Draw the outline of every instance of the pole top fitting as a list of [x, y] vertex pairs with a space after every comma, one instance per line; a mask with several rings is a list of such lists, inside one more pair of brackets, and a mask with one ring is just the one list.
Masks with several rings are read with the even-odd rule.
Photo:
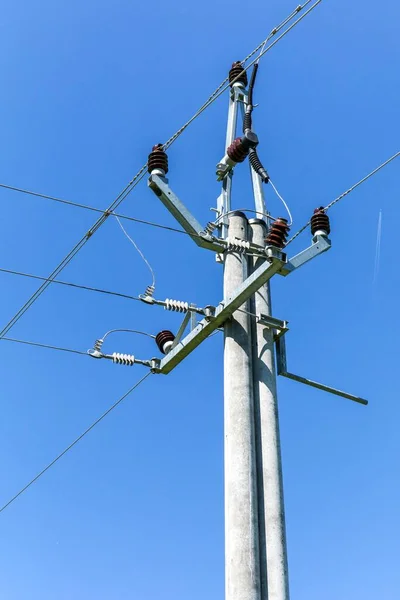
[[252, 218], [248, 221], [250, 225], [262, 225], [265, 227], [266, 227], [266, 223], [263, 219], [259, 218]]
[[229, 216], [232, 217], [236, 216], [239, 217], [243, 218], [247, 220], [247, 217], [244, 212], [238, 210], [236, 211], [232, 211]]
[[232, 64], [232, 67], [229, 72], [229, 80], [231, 88], [236, 83], [240, 83], [246, 88], [248, 84], [247, 72], [243, 69], [243, 64], [239, 61], [237, 61]]
[[154, 171], [158, 174], [165, 176], [168, 171], [168, 157], [166, 153], [163, 148], [163, 145], [160, 143], [153, 146], [152, 151], [148, 157], [148, 171], [151, 175]]

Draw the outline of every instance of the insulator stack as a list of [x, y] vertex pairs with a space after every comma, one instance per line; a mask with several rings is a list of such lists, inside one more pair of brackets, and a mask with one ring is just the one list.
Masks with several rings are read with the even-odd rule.
[[144, 295], [146, 297], [153, 297], [153, 295], [155, 290], [155, 286], [153, 285], [148, 285], [146, 289]]
[[166, 153], [163, 149], [163, 144], [158, 144], [153, 147], [152, 151], [148, 157], [148, 171], [150, 174], [155, 170], [162, 170], [165, 174], [168, 173], [168, 157]]
[[156, 343], [159, 349], [163, 354], [167, 354], [171, 348], [173, 342], [175, 338], [174, 334], [170, 331], [166, 330], [159, 332], [156, 337]]
[[118, 364], [129, 366], [133, 366], [135, 362], [135, 358], [133, 355], [114, 352], [112, 356], [113, 363]]
[[254, 132], [250, 131], [246, 131], [243, 137], [236, 138], [228, 148], [227, 153], [228, 156], [233, 162], [238, 163], [243, 162], [249, 154], [250, 149], [255, 148], [258, 144], [258, 137]]
[[250, 249], [250, 243], [249, 241], [241, 240], [237, 238], [227, 238], [226, 240], [227, 250], [240, 253], [244, 253], [245, 251]]
[[204, 233], [211, 235], [212, 235], [215, 230], [218, 226], [215, 222], [209, 221], [211, 222], [208, 222], [204, 229]]
[[284, 218], [279, 218], [274, 221], [271, 227], [266, 238], [266, 245], [274, 246], [282, 249], [286, 244], [287, 238], [290, 228], [286, 219]]
[[173, 311], [177, 312], [184, 313], [188, 312], [189, 308], [189, 304], [188, 302], [170, 299], [166, 299], [165, 302], [165, 310]]
[[243, 66], [240, 61], [232, 63], [232, 67], [229, 72], [229, 81], [232, 87], [235, 83], [240, 82], [246, 87], [248, 83], [247, 73], [243, 68]]
[[94, 344], [94, 346], [93, 348], [95, 352], [97, 352], [101, 353], [102, 351], [102, 346], [104, 342], [104, 340], [102, 339], [97, 339]]
[[329, 236], [330, 230], [330, 221], [328, 216], [325, 212], [324, 207], [319, 207], [314, 210], [314, 214], [311, 218], [311, 232], [313, 236], [319, 231]]
[[249, 149], [243, 144], [242, 140], [243, 139], [239, 137], [234, 140], [227, 150], [227, 154], [231, 160], [237, 163], [240, 163], [244, 161], [248, 155]]

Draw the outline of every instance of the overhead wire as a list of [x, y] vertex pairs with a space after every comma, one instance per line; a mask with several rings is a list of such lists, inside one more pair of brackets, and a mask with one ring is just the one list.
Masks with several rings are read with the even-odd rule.
[[149, 337], [156, 340], [156, 336], [142, 331], [130, 329], [113, 329], [108, 331], [103, 335], [101, 339], [104, 341], [110, 334], [118, 332], [132, 333], [141, 335]]
[[59, 454], [43, 469], [32, 479], [11, 498], [0, 508], [0, 513], [4, 511], [9, 506], [27, 490], [65, 455], [92, 430], [125, 399], [143, 382], [151, 375], [151, 371], [149, 371], [124, 394], [87, 428], [71, 443]]
[[[344, 192], [324, 207], [325, 212], [327, 211], [362, 184], [368, 180], [383, 168], [389, 164], [398, 157], [400, 156], [400, 150], [386, 160], [360, 180], [349, 188]], [[310, 221], [309, 221], [290, 238], [287, 243], [286, 246], [292, 242], [310, 225]]]
[[[96, 207], [80, 203], [33, 191], [0, 183], [0, 188], [4, 188], [10, 190], [22, 193], [29, 195], [46, 199], [74, 207], [103, 214], [105, 211]], [[110, 215], [126, 220], [141, 224], [143, 224], [187, 235], [189, 235], [186, 231], [176, 228], [153, 222], [122, 214], [111, 212]], [[193, 234], [191, 234], [192, 238]]]
[[87, 356], [87, 353], [85, 352], [73, 349], [62, 347], [52, 345], [36, 342], [3, 336], [1, 339], [2, 340], [26, 345], [59, 351], [80, 355]]
[[[113, 296], [136, 301], [141, 301], [140, 297], [117, 292], [94, 287], [54, 279], [55, 280], [51, 280], [52, 283], [75, 288]], [[48, 278], [32, 274], [3, 268], [0, 268], [0, 272], [37, 280], [44, 281], [48, 281]]]
[[[145, 175], [147, 168], [147, 162], [128, 183], [125, 187], [88, 231], [75, 245], [67, 255], [62, 260], [49, 276], [7, 323], [0, 332], [0, 338], [6, 335], [10, 330], [47, 288], [50, 284], [62, 271], [85, 245], [92, 236], [123, 201], [142, 179]], [[226, 85], [223, 82], [201, 108], [163, 145], [164, 149], [169, 148], [190, 124], [231, 85], [240, 78], [241, 72], [237, 77]], [[252, 61], [247, 66], [243, 66], [243, 71], [247, 70], [254, 64], [283, 38], [315, 8], [323, 1], [321, 0], [316, 0], [312, 6], [296, 20], [268, 46], [262, 48], [258, 57]], [[267, 39], [275, 36], [285, 25], [280, 25], [271, 32]], [[294, 17], [286, 18], [286, 24]], [[297, 8], [294, 14], [300, 11]]]
[[[288, 17], [272, 30], [265, 40], [264, 40], [247, 56], [241, 61], [243, 65], [243, 71], [236, 76], [230, 82], [228, 77], [222, 82], [192, 117], [172, 136], [163, 144], [164, 150], [168, 149], [193, 121], [197, 119], [208, 107], [240, 78], [243, 72], [248, 70], [252, 66], [281, 39], [319, 4], [323, 0], [318, 0], [282, 34], [269, 46], [265, 48], [266, 43], [282, 30], [293, 18], [297, 14], [313, 0], [307, 0], [301, 7], [297, 7]], [[257, 53], [260, 48], [262, 49], [258, 57], [246, 66], [244, 64]]]
[[269, 179], [269, 183], [272, 187], [275, 193], [279, 199], [280, 199], [284, 206], [289, 217], [289, 221], [288, 225], [292, 227], [293, 221], [292, 215], [288, 205], [275, 186], [271, 179]]
[[115, 218], [119, 225], [122, 231], [126, 237], [134, 247], [141, 257], [147, 266], [151, 274], [152, 278], [152, 282], [151, 287], [154, 293], [155, 288], [155, 284], [156, 282], [154, 270], [145, 256], [136, 243], [132, 238], [127, 232], [122, 224], [120, 220], [116, 215]]

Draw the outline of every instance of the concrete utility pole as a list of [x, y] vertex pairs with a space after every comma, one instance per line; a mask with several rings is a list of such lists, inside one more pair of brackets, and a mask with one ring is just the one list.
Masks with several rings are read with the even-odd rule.
[[[196, 307], [188, 302], [168, 299], [164, 301], [153, 299], [153, 290], [141, 297], [144, 302], [186, 314], [176, 336], [171, 331], [161, 331], [155, 339], [164, 358], [141, 361], [130, 355], [117, 356], [117, 362], [146, 364], [155, 373], [168, 374], [213, 332], [222, 327], [225, 335], [224, 360], [225, 492], [225, 551], [226, 585], [225, 600], [289, 600], [288, 572], [279, 427], [276, 386], [276, 374], [363, 404], [368, 404], [364, 399], [287, 371], [285, 343], [288, 322], [271, 317], [269, 281], [274, 276], [286, 277], [331, 247], [329, 219], [323, 207], [316, 208], [310, 220], [312, 244], [288, 259], [285, 249], [289, 223], [283, 218], [272, 219], [268, 226], [263, 219], [248, 219], [243, 212], [231, 210], [232, 179], [234, 168], [248, 158], [251, 165], [255, 212], [263, 217], [267, 215], [263, 189], [270, 179], [257, 154], [258, 137], [251, 128], [252, 95], [257, 64], [247, 89], [247, 77], [240, 62], [235, 62], [228, 75], [231, 85], [227, 125], [226, 152], [216, 167], [217, 180], [222, 182], [222, 189], [217, 201], [217, 219], [203, 227], [171, 188], [167, 179], [168, 159], [161, 143], [154, 147], [148, 161], [150, 188], [199, 247], [216, 253], [217, 261], [224, 264], [224, 298], [217, 306]], [[243, 117], [241, 137], [235, 138], [240, 109]], [[115, 359], [115, 355], [105, 355], [95, 349], [91, 356]], [[182, 335], [190, 321], [192, 330], [186, 335]], [[203, 319], [197, 324], [196, 315], [201, 315]]]
[[[259, 538], [261, 573], [262, 600], [289, 600], [288, 571], [281, 457], [274, 348], [274, 330], [258, 323], [253, 318], [252, 324], [253, 389], [254, 397], [258, 497], [259, 519]], [[251, 312], [258, 315], [262, 314], [270, 316], [272, 311], [271, 305], [270, 286], [268, 282], [255, 293], [251, 301]], [[251, 219], [249, 223], [251, 230], [251, 238], [254, 243], [263, 245], [267, 232], [265, 221], [258, 219]], [[263, 258], [250, 259], [252, 271], [265, 262]]]
[[[225, 564], [226, 598], [230, 600], [261, 600], [257, 487], [257, 469], [255, 435], [251, 338], [251, 326], [248, 314], [236, 311], [224, 326], [224, 407], [225, 463]], [[246, 254], [230, 250], [225, 254], [224, 273], [224, 298], [228, 298], [248, 276], [248, 262]], [[248, 240], [248, 222], [244, 213], [236, 212], [229, 216], [229, 237]], [[247, 301], [242, 308], [248, 311], [249, 307]]]

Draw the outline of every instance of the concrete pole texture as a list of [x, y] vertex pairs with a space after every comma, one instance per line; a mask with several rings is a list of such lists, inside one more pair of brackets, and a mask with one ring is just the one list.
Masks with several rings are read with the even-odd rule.
[[[252, 324], [253, 391], [254, 395], [255, 436], [256, 442], [259, 539], [260, 555], [261, 600], [289, 600], [288, 570], [281, 456], [274, 347], [274, 331], [256, 322], [253, 316]], [[251, 313], [272, 315], [269, 281], [254, 296], [251, 303]], [[262, 246], [265, 246], [266, 227], [265, 222], [259, 219], [250, 219], [249, 224], [251, 241]], [[266, 259], [249, 257], [249, 267], [255, 269]]]
[[[255, 442], [251, 337], [251, 325], [249, 316], [237, 310], [224, 327], [224, 384], [225, 492], [225, 600], [261, 600], [259, 545]], [[248, 263], [246, 255], [235, 251], [227, 251], [225, 255], [224, 274], [224, 298], [229, 297], [248, 275]], [[237, 212], [230, 214], [228, 234], [229, 238], [248, 239], [248, 221], [244, 213]], [[247, 303], [241, 308], [249, 310]]]

